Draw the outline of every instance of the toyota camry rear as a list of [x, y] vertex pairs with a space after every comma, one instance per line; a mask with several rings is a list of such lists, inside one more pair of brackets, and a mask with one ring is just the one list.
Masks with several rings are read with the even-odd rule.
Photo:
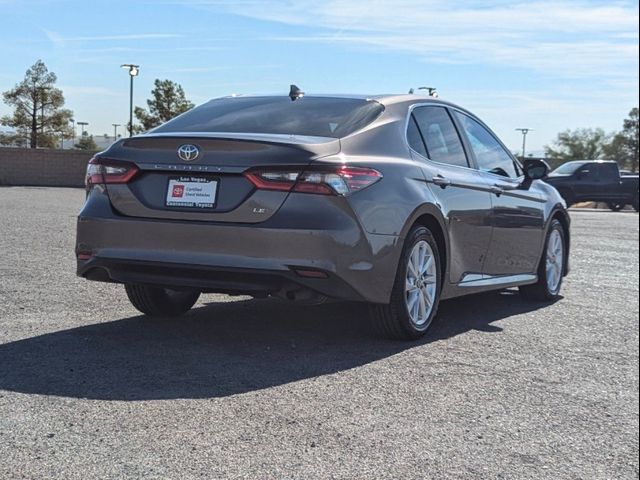
[[323, 301], [326, 297], [374, 301], [380, 293], [376, 287], [360, 279], [374, 268], [370, 261], [371, 247], [348, 201], [348, 197], [381, 181], [382, 173], [368, 166], [349, 166], [340, 155], [340, 138], [366, 126], [384, 111], [379, 103], [363, 99], [307, 98], [297, 103], [286, 97], [232, 97], [214, 100], [179, 117], [148, 134], [119, 141], [89, 161], [87, 173], [87, 201], [79, 217], [77, 242], [78, 274], [89, 279], [124, 283], [135, 306], [150, 315], [179, 314], [191, 307], [200, 292], [219, 292], [260, 296], [273, 295], [292, 300]]

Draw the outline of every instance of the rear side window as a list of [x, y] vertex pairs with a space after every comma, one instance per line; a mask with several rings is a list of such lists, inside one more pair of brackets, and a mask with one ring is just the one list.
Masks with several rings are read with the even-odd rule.
[[619, 175], [619, 171], [617, 165], [613, 163], [603, 163], [599, 165], [599, 171], [600, 177], [604, 180], [613, 180], [618, 179]]
[[453, 122], [445, 108], [444, 107], [419, 107], [414, 109], [412, 114], [415, 118], [426, 147], [427, 157], [432, 160], [438, 162], [452, 165], [468, 167], [469, 165], [458, 134]]
[[413, 115], [411, 115], [407, 129], [407, 138], [409, 145], [411, 148], [425, 157], [428, 157], [424, 142]]
[[279, 134], [341, 138], [367, 126], [383, 112], [384, 108], [379, 102], [363, 99], [326, 97], [303, 97], [293, 102], [289, 97], [272, 96], [270, 97], [237, 97], [216, 99], [189, 111], [153, 130], [153, 133], [194, 132]]
[[479, 169], [492, 174], [515, 178], [519, 176], [515, 163], [510, 155], [490, 132], [479, 123], [467, 115], [456, 111], [455, 114], [459, 120], [466, 134], [478, 164]]

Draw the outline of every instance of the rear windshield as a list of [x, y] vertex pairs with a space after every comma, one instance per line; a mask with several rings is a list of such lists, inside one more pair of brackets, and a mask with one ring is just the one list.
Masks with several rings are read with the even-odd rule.
[[216, 99], [191, 110], [153, 130], [153, 133], [182, 132], [206, 132], [279, 134], [313, 136], [340, 138], [348, 135], [364, 127], [377, 118], [385, 107], [374, 101], [350, 98], [304, 97], [292, 102], [289, 97], [233, 97]]

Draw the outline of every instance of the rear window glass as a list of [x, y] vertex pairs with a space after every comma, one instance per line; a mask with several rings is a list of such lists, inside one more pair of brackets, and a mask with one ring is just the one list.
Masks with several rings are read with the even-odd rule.
[[205, 132], [279, 134], [313, 136], [340, 138], [348, 135], [364, 127], [377, 118], [384, 109], [378, 102], [361, 99], [321, 97], [304, 97], [292, 102], [289, 97], [234, 97], [216, 99], [189, 111], [153, 130], [154, 133], [178, 132]]

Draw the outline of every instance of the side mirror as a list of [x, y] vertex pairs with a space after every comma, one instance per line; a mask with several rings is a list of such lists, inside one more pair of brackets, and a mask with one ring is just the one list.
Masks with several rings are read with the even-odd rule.
[[537, 159], [525, 159], [523, 167], [525, 179], [529, 181], [535, 180], [542, 179], [546, 177], [550, 169], [549, 165], [545, 161]]

